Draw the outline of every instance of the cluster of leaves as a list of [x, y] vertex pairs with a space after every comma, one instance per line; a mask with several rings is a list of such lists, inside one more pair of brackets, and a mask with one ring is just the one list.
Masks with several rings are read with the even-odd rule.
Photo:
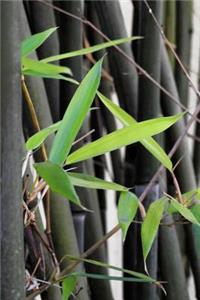
[[[81, 204], [78, 194], [76, 193], [75, 186], [94, 189], [99, 189], [119, 191], [120, 195], [118, 205], [118, 219], [123, 235], [123, 240], [125, 240], [128, 228], [135, 218], [139, 205], [139, 200], [135, 194], [130, 192], [129, 188], [113, 182], [109, 182], [99, 178], [83, 173], [71, 172], [64, 169], [65, 166], [80, 162], [131, 144], [139, 141], [143, 146], [172, 173], [172, 163], [169, 157], [157, 142], [151, 137], [165, 130], [182, 118], [182, 114], [168, 117], [163, 117], [142, 122], [138, 122], [124, 110], [100, 93], [98, 89], [101, 77], [101, 73], [103, 58], [98, 61], [85, 76], [81, 83], [79, 83], [71, 77], [67, 77], [64, 75], [72, 75], [71, 69], [49, 63], [55, 61], [89, 53], [136, 39], [138, 37], [134, 37], [112, 41], [75, 51], [46, 58], [39, 61], [33, 60], [27, 56], [38, 48], [57, 28], [52, 28], [32, 36], [22, 42], [22, 74], [25, 75], [67, 80], [79, 85], [66, 111], [62, 120], [43, 129], [28, 139], [26, 143], [26, 150], [31, 151], [39, 147], [50, 134], [57, 132], [52, 145], [48, 160], [34, 165], [38, 175], [43, 178], [51, 190], [63, 196], [77, 205], [85, 209]], [[155, 237], [162, 218], [165, 213], [178, 213], [191, 222], [200, 226], [200, 203], [193, 204], [194, 197], [200, 201], [200, 190], [196, 190], [183, 195], [183, 199], [187, 199], [184, 203], [180, 203], [174, 198], [165, 196], [151, 204], [144, 219], [141, 232], [144, 262], [145, 262]], [[86, 116], [88, 113], [96, 94], [106, 107], [122, 124], [123, 128], [115, 131], [83, 146], [74, 152], [70, 152], [73, 144]], [[63, 299], [67, 299], [75, 285], [77, 276], [84, 276], [102, 279], [101, 275], [95, 274], [77, 273], [73, 273], [63, 281]], [[122, 269], [119, 269], [133, 276], [125, 280], [136, 281], [140, 281], [155, 282], [155, 280], [146, 275]], [[98, 264], [99, 266], [118, 269], [100, 262], [96, 262], [89, 260], [84, 260], [85, 262]], [[108, 276], [103, 279], [114, 279]], [[117, 278], [125, 281], [124, 277]]]

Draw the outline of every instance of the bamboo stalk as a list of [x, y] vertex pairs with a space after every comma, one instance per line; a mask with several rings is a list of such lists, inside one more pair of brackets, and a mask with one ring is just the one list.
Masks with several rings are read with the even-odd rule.
[[[68, 253], [73, 254], [79, 255], [79, 251], [72, 218], [69, 203], [67, 200], [52, 193], [50, 201], [51, 201], [51, 217], [52, 233], [53, 241], [57, 258], [60, 259]], [[42, 80], [38, 78], [29, 77], [27, 80], [27, 86], [33, 102], [35, 108], [36, 114], [42, 129], [52, 124], [52, 120], [48, 102], [45, 89]], [[88, 300], [87, 281], [84, 279], [79, 279], [79, 287], [83, 287], [83, 289], [77, 299]], [[27, 23], [26, 16], [22, 15], [21, 17], [23, 21], [23, 26], [21, 31], [23, 36], [21, 37], [23, 38], [26, 36], [30, 35]], [[52, 135], [45, 144], [48, 152], [49, 152], [53, 138]], [[60, 235], [63, 240], [61, 245], [60, 243]], [[64, 265], [65, 266], [67, 265], [66, 261]]]
[[[187, 137], [185, 137], [173, 157], [175, 163], [176, 162], [181, 159], [181, 160], [175, 171], [176, 176], [177, 178], [182, 192], [190, 191], [196, 187], [196, 181], [191, 156], [189, 152], [188, 143]], [[161, 72], [162, 84], [173, 94], [178, 98], [178, 93], [173, 75], [167, 55], [166, 50], [163, 44], [162, 49], [162, 57]], [[190, 261], [191, 266], [194, 277], [195, 278], [196, 292], [198, 292], [200, 284], [200, 278], [196, 276], [197, 272], [200, 268], [200, 260], [196, 258], [196, 265], [191, 261], [194, 257], [198, 258], [198, 250], [194, 247], [189, 247], [188, 250], [188, 258]], [[185, 127], [183, 119], [177, 123], [170, 129], [167, 132], [167, 139], [169, 146], [174, 144], [174, 143], [184, 130]], [[162, 94], [162, 106], [164, 115], [172, 115], [180, 112], [179, 107], [173, 104], [169, 103], [168, 99]], [[184, 227], [187, 240], [190, 240], [192, 245], [195, 245], [193, 234], [189, 227], [192, 225], [186, 225]]]
[[[176, 25], [176, 51], [180, 59], [185, 67], [189, 72], [190, 66], [191, 41], [192, 25], [192, 0], [185, 1], [181, 1], [177, 0], [176, 3], [176, 16], [177, 20]], [[188, 100], [189, 84], [187, 79], [181, 69], [177, 62], [175, 65], [175, 78], [181, 102], [186, 106], [188, 106]]]
[[[85, 214], [76, 206], [72, 205], [73, 216], [77, 223], [77, 227], [81, 228], [85, 228], [85, 244], [80, 247], [86, 249], [102, 237], [103, 233], [103, 229], [98, 201], [98, 196], [96, 191], [80, 188], [77, 191], [83, 204], [88, 208], [95, 212], [92, 214]], [[69, 18], [62, 14], [59, 22], [61, 30], [60, 35], [61, 52], [65, 52], [83, 48], [83, 43], [82, 24], [71, 18]], [[98, 300], [102, 298], [109, 300], [112, 299], [109, 281], [96, 281], [90, 278], [89, 283], [92, 297]], [[61, 115], [64, 113], [65, 109], [76, 89], [74, 85], [64, 83], [61, 87]], [[67, 1], [60, 3], [60, 7], [66, 11], [82, 17], [83, 13], [83, 1]], [[83, 71], [82, 56], [67, 60], [67, 66], [71, 68], [75, 78], [80, 81], [82, 79]], [[93, 175], [94, 173], [94, 169], [92, 161], [88, 161], [77, 165], [79, 172], [84, 172]], [[103, 246], [91, 257], [94, 259], [98, 259], [106, 261], [106, 255], [105, 246]], [[100, 270], [93, 266], [86, 265], [86, 268], [89, 272], [107, 274], [107, 270]], [[78, 136], [79, 137], [83, 135], [89, 131], [89, 127], [88, 120], [86, 120]], [[84, 241], [84, 237], [80, 235], [80, 231], [77, 238]], [[79, 143], [79, 147], [83, 142], [83, 141]], [[85, 139], [89, 141], [89, 138]], [[82, 217], [85, 216], [85, 219]]]
[[[134, 65], [129, 64], [129, 62], [114, 49], [110, 49], [108, 57], [110, 72], [114, 80], [115, 87], [120, 104], [128, 113], [135, 117], [137, 116], [137, 102], [138, 80], [137, 72]], [[119, 1], [112, 2], [106, 1], [98, 1], [94, 3], [97, 13], [102, 31], [111, 39], [126, 37], [127, 35], [123, 18], [119, 3]], [[136, 148], [134, 144], [126, 148], [126, 152], [123, 171], [124, 173], [124, 184], [127, 186], [135, 186], [135, 166]], [[132, 251], [135, 244], [134, 242], [135, 238], [135, 233], [132, 226], [130, 227], [126, 240], [124, 250], [124, 268], [135, 269], [135, 265], [134, 260], [135, 252]], [[130, 299], [130, 297], [134, 291], [134, 284], [124, 283], [124, 295], [125, 299]], [[122, 44], [120, 47], [126, 54], [133, 59], [131, 44]]]
[[[160, 82], [161, 46], [161, 40], [160, 35], [144, 3], [141, 4], [141, 20], [140, 27], [141, 35], [145, 38], [141, 43], [141, 45], [139, 56], [139, 64], [158, 82]], [[155, 118], [160, 115], [160, 92], [158, 88], [141, 75], [139, 78], [138, 115], [138, 120], [141, 121], [148, 119]], [[140, 195], [158, 168], [159, 162], [143, 147], [139, 143], [138, 147], [137, 168], [136, 178], [137, 178], [136, 192], [140, 197]], [[157, 277], [158, 259], [158, 250], [157, 239], [156, 239], [150, 252], [147, 259], [147, 268], [151, 276], [155, 278]], [[142, 297], [142, 299], [157, 299], [157, 294], [156, 286], [142, 284], [137, 286], [137, 295]], [[159, 198], [160, 194], [158, 180], [153, 187], [145, 200], [144, 204], [147, 210], [152, 202]], [[161, 10], [162, 6], [160, 1], [149, 1], [150, 6], [159, 23], [161, 20]], [[142, 264], [143, 259], [140, 251], [138, 251], [138, 260], [137, 264], [140, 271], [144, 271], [143, 262]], [[160, 139], [156, 136], [157, 141]]]
[[[160, 229], [159, 241], [160, 249], [159, 253], [160, 253], [159, 257], [161, 270], [161, 274], [162, 280], [167, 281], [167, 285], [164, 285], [165, 289], [166, 289], [167, 295], [165, 295], [163, 299], [172, 300], [189, 300], [185, 275], [181, 257], [179, 244], [176, 232], [174, 226], [169, 227], [165, 226], [161, 226]], [[172, 222], [172, 217], [170, 216], [164, 219], [164, 222], [168, 223]]]
[[[193, 157], [193, 163], [196, 177], [197, 185], [198, 187], [200, 184], [200, 141], [198, 140], [196, 140], [194, 144]], [[200, 137], [200, 128], [199, 124], [196, 123], [196, 129], [195, 134], [199, 139]], [[200, 56], [199, 58], [199, 72], [198, 85], [200, 91]]]
[[[54, 12], [51, 7], [46, 7], [37, 1], [27, 1], [26, 5], [29, 6], [27, 15], [30, 27], [32, 34], [40, 32], [56, 26]], [[49, 103], [53, 120], [55, 122], [59, 120], [59, 86], [60, 84], [58, 80], [50, 79], [44, 79], [44, 82]], [[37, 49], [38, 58], [41, 59], [50, 56], [55, 55], [59, 53], [59, 48], [58, 33], [59, 29], [57, 29], [57, 32], [55, 32], [47, 39], [43, 45]]]
[[1, 30], [3, 43], [2, 44], [2, 71], [3, 77], [1, 105], [1, 122], [2, 126], [1, 130], [2, 152], [1, 173], [2, 211], [2, 218], [1, 223], [2, 227], [1, 236], [1, 276], [2, 280], [1, 291], [1, 295], [2, 299], [12, 299], [21, 300], [25, 299], [24, 282], [25, 271], [24, 264], [23, 221], [21, 200], [22, 196], [21, 163], [23, 154], [21, 141], [22, 133], [21, 93], [20, 84], [20, 38], [19, 23], [21, 24], [19, 17], [20, 13], [20, 7], [17, 2], [8, 1], [6, 2], [1, 2], [1, 6], [2, 26]]
[[[176, 29], [178, 25], [179, 27], [179, 23], [178, 21], [176, 25], [176, 1], [174, 0], [166, 0], [164, 4], [165, 7], [164, 12], [164, 21], [165, 25], [164, 30], [165, 28], [165, 34], [167, 38], [174, 47], [175, 47], [176, 43]], [[173, 55], [169, 49], [168, 52], [168, 53], [172, 68], [174, 70], [175, 63], [175, 59]]]

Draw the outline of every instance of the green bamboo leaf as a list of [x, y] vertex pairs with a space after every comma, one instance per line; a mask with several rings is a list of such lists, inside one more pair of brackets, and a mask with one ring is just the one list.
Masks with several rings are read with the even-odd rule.
[[48, 75], [42, 73], [36, 72], [32, 70], [27, 70], [26, 72], [25, 70], [23, 74], [27, 76], [31, 76], [35, 77], [44, 78], [54, 79], [63, 80], [77, 85], [79, 83], [76, 80], [70, 77], [67, 77], [60, 74], [56, 74]]
[[82, 161], [91, 158], [117, 149], [123, 146], [126, 146], [131, 144], [142, 140], [150, 136], [155, 135], [163, 131], [172, 125], [182, 117], [182, 113], [174, 116], [168, 117], [164, 117], [150, 120], [136, 123], [132, 125], [126, 127], [115, 131], [102, 137], [97, 140], [82, 147], [71, 154], [67, 158], [66, 163], [69, 164]]
[[145, 274], [141, 273], [126, 269], [114, 266], [103, 262], [89, 259], [84, 259], [79, 257], [75, 257], [71, 255], [67, 255], [65, 256], [72, 260], [79, 261], [87, 263], [101, 267], [111, 269], [125, 273], [137, 278], [139, 278], [147, 282], [156, 282], [156, 280]]
[[[193, 208], [193, 204], [197, 202], [198, 201], [200, 201], [200, 188], [196, 189], [195, 189], [187, 192], [183, 194], [182, 195], [183, 200], [184, 198], [185, 206], [190, 207], [191, 205], [191, 212]], [[178, 211], [175, 206], [173, 206], [171, 202], [169, 202], [168, 209], [167, 208], [168, 213], [173, 214], [178, 212]]]
[[190, 209], [193, 214], [198, 222], [200, 223], [200, 202], [199, 204], [195, 204], [190, 208], [192, 209]]
[[[170, 159], [163, 149], [162, 148], [152, 137], [149, 137], [142, 140], [141, 139], [141, 144], [157, 159], [170, 171], [172, 171], [172, 163]], [[117, 117], [122, 124], [126, 126], [137, 123], [137, 121], [130, 115], [121, 108], [99, 92], [97, 92], [97, 94], [103, 103], [115, 117]]]
[[149, 282], [147, 283], [151, 282], [144, 279], [142, 279], [131, 277], [113, 276], [112, 276], [100, 274], [89, 273], [83, 272], [74, 272], [73, 275], [79, 277], [83, 277], [95, 279], [104, 280], [115, 281], [132, 282]]
[[87, 114], [94, 99], [100, 81], [101, 75], [101, 70], [103, 59], [102, 59], [97, 62], [87, 74], [77, 89], [66, 111], [59, 129], [54, 140], [50, 153], [49, 160], [53, 162], [58, 164], [62, 164], [65, 160], [69, 152], [73, 142]]
[[79, 206], [81, 206], [81, 204], [78, 196], [66, 172], [58, 165], [48, 161], [45, 162], [33, 164], [37, 172], [45, 181], [50, 187], [52, 191], [66, 198], [75, 204]]
[[107, 42], [106, 42], [89, 47], [74, 51], [61, 54], [49, 57], [42, 60], [41, 61], [45, 62], [49, 62], [56, 61], [73, 57], [77, 56], [84, 55], [91, 53], [110, 47], [118, 45], [123, 43], [130, 42], [134, 40], [137, 40], [142, 38], [143, 37], [139, 37], [135, 36], [136, 37], [131, 37], [119, 39]]
[[136, 214], [138, 206], [138, 199], [136, 195], [130, 192], [121, 192], [118, 204], [118, 218], [120, 226], [122, 230], [123, 236], [123, 241], [125, 240], [128, 229], [134, 218]]
[[23, 58], [35, 50], [44, 43], [44, 41], [59, 27], [55, 27], [47, 30], [33, 35], [26, 39], [22, 42], [21, 50], [21, 54]]
[[106, 181], [102, 179], [89, 175], [83, 173], [79, 173], [69, 172], [67, 173], [70, 179], [71, 183], [75, 186], [83, 187], [93, 189], [113, 190], [118, 191], [126, 191], [129, 190], [125, 187], [119, 184], [112, 182]]
[[144, 222], [142, 223], [141, 232], [142, 245], [144, 261], [146, 261], [146, 259], [151, 248], [157, 232], [159, 227], [160, 222], [162, 217], [165, 206], [166, 200], [162, 198], [158, 200], [157, 200], [151, 204], [144, 219]]
[[72, 75], [72, 73], [70, 69], [69, 68], [53, 64], [45, 63], [25, 57], [25, 58], [22, 59], [22, 74], [24, 74], [24, 75], [31, 71], [34, 72], [50, 76], [52, 75], [56, 75], [62, 73], [70, 75]]
[[26, 143], [26, 148], [28, 151], [33, 150], [40, 146], [45, 140], [48, 136], [58, 130], [60, 125], [62, 121], [60, 121], [53, 124], [48, 127], [41, 130], [29, 138], [27, 142]]
[[176, 200], [172, 198], [170, 200], [171, 204], [183, 217], [191, 222], [191, 223], [196, 224], [200, 226], [200, 224], [197, 220], [194, 215], [187, 207], [180, 203]]
[[63, 290], [62, 296], [62, 300], [68, 300], [74, 290], [76, 286], [77, 281], [77, 277], [75, 273], [72, 276], [72, 274], [64, 279], [62, 282], [62, 292]]

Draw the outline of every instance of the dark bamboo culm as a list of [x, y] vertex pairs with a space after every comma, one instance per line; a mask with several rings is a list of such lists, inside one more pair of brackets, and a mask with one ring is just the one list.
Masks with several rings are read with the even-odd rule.
[[21, 142], [22, 136], [21, 94], [20, 79], [20, 31], [19, 22], [20, 8], [17, 2], [8, 1], [6, 2], [1, 2], [1, 7], [2, 25], [1, 29], [3, 42], [1, 55], [3, 80], [2, 85], [1, 110], [2, 108], [1, 122], [2, 126], [1, 131], [2, 162], [1, 167], [1, 189], [2, 195], [1, 212], [2, 218], [1, 222], [2, 227], [1, 236], [1, 261], [2, 265], [1, 274], [2, 278], [1, 295], [1, 299], [14, 299], [19, 300], [24, 299], [24, 279], [25, 273], [24, 269], [23, 232], [23, 224], [21, 200], [22, 195], [21, 164], [23, 155]]
[[[94, 140], [103, 135], [103, 131], [104, 129], [109, 133], [116, 130], [116, 123], [114, 118], [104, 105], [96, 98], [94, 105], [100, 108], [91, 114], [91, 129], [96, 129], [92, 137]], [[122, 177], [121, 158], [120, 151], [116, 150], [111, 152], [111, 159], [113, 171], [113, 180], [118, 183], [122, 182]], [[94, 163], [96, 176], [99, 177], [104, 178], [105, 174], [105, 170], [107, 167], [107, 163], [104, 155], [99, 157], [95, 158]], [[102, 77], [99, 89], [104, 95], [111, 99], [111, 94], [113, 87], [112, 77], [110, 75], [110, 80], [102, 75]], [[98, 29], [100, 26], [95, 8], [94, 3], [88, 2], [87, 9], [87, 17]], [[102, 216], [103, 220], [104, 228], [106, 231], [106, 195], [104, 191], [98, 190], [99, 202], [101, 209]], [[92, 30], [87, 30], [88, 39], [91, 44], [98, 44], [103, 42], [102, 38], [99, 34]], [[95, 60], [99, 60], [106, 52], [103, 50], [93, 54]], [[108, 59], [105, 56], [104, 61], [103, 68], [109, 73]]]
[[[78, 245], [71, 213], [69, 202], [65, 199], [56, 195], [53, 192], [51, 195], [51, 215], [52, 236], [56, 255], [59, 261], [66, 253], [70, 253], [74, 255], [79, 256]], [[52, 119], [49, 105], [48, 100], [42, 79], [29, 77], [27, 81], [27, 86], [32, 99], [41, 128], [44, 128], [53, 123]], [[77, 297], [80, 299], [89, 300], [87, 282], [85, 279], [81, 279], [77, 288], [79, 290], [81, 287], [81, 291]], [[22, 33], [22, 39], [30, 35], [30, 33], [24, 12], [22, 10], [22, 22], [23, 26]], [[46, 144], [47, 152], [49, 152], [51, 145], [53, 137], [51, 137]], [[54, 293], [53, 299], [60, 300], [59, 295], [54, 289], [53, 293]], [[66, 267], [69, 263], [65, 260], [61, 266], [61, 268]], [[44, 299], [51, 299], [52, 294], [50, 292], [49, 295], [45, 295]]]
[[[110, 49], [108, 52], [108, 57], [110, 72], [114, 80], [114, 83], [120, 105], [130, 114], [135, 117], [137, 116], [137, 100], [138, 78], [137, 72], [134, 66], [129, 63], [123, 56], [114, 49]], [[102, 31], [111, 39], [121, 38], [127, 36], [126, 30], [120, 6], [118, 1], [113, 2], [107, 1], [96, 1], [95, 4], [96, 9]], [[126, 186], [135, 186], [135, 165], [136, 149], [135, 144], [131, 146], [127, 147], [123, 170], [125, 177], [123, 181]], [[126, 239], [124, 251], [124, 267], [136, 270], [135, 260], [134, 258], [136, 254], [135, 246], [135, 233], [131, 225]], [[125, 300], [134, 297], [133, 290], [134, 283], [130, 284], [125, 284], [124, 294]], [[119, 46], [125, 53], [131, 57], [133, 57], [130, 43], [124, 44]], [[127, 74], [123, 76], [120, 74]]]
[[[40, 32], [48, 28], [55, 27], [56, 25], [54, 13], [52, 9], [37, 1], [28, 1], [29, 8], [27, 11], [27, 15], [29, 22], [30, 27], [32, 34]], [[54, 122], [58, 121], [59, 117], [59, 81], [51, 79], [44, 79], [45, 86], [51, 111], [52, 117]], [[59, 53], [59, 47], [58, 34], [56, 31], [37, 51], [39, 60], [40, 59]]]
[[[158, 82], [160, 82], [160, 61], [161, 63], [160, 46], [161, 42], [160, 38], [160, 34], [157, 29], [150, 14], [144, 3], [140, 4], [140, 35], [144, 37], [144, 39], [140, 44], [140, 51], [137, 55], [139, 64]], [[138, 107], [138, 121], [142, 121], [148, 119], [155, 118], [160, 115], [160, 92], [158, 88], [142, 75], [139, 78]], [[157, 160], [141, 145], [138, 145], [136, 184], [135, 190], [137, 195], [140, 195], [158, 168], [159, 164]], [[157, 278], [157, 269], [158, 251], [157, 240], [155, 240], [147, 259], [147, 268], [152, 277]], [[149, 284], [138, 284], [137, 289], [137, 297], [141, 296], [144, 299], [157, 299], [157, 287]], [[154, 201], [159, 198], [160, 194], [159, 187], [159, 182], [158, 180], [152, 188], [144, 202], [146, 209]], [[161, 20], [161, 12], [162, 6], [160, 1], [149, 1], [149, 4], [159, 23]], [[137, 269], [144, 272], [142, 253], [140, 246], [140, 238], [138, 238]], [[156, 138], [158, 142], [158, 137], [156, 137]]]
[[[98, 200], [98, 195], [95, 190], [81, 189], [78, 190], [82, 203], [88, 208], [95, 212], [93, 213], [85, 214], [76, 207], [72, 205], [74, 219], [78, 232], [78, 240], [84, 241], [85, 236], [85, 244], [81, 246], [86, 249], [96, 242], [99, 239], [103, 236], [103, 227]], [[60, 14], [58, 18], [61, 30], [60, 33], [60, 52], [66, 52], [82, 48], [83, 44], [83, 28], [81, 23], [69, 17]], [[110, 284], [108, 281], [98, 281], [91, 279], [89, 281], [91, 293], [91, 297], [98, 299], [104, 298], [109, 300], [112, 299]], [[60, 92], [61, 102], [61, 117], [66, 109], [66, 105], [70, 100], [76, 88], [70, 84], [62, 83]], [[66, 61], [66, 65], [71, 68], [75, 78], [80, 81], [83, 76], [83, 74], [86, 70], [84, 67], [82, 57], [78, 57]], [[76, 15], [83, 16], [83, 1], [70, 1], [62, 2], [61, 0], [60, 4], [61, 8]], [[78, 170], [92, 175], [94, 174], [94, 169], [92, 160], [78, 165]], [[102, 246], [90, 257], [97, 260], [106, 261], [106, 251], [105, 246]], [[94, 266], [86, 265], [86, 269], [89, 272], [107, 274], [107, 270], [97, 268]], [[78, 137], [80, 137], [89, 131], [89, 126], [86, 121], [83, 126]], [[86, 229], [84, 237], [80, 230], [80, 229], [84, 227], [84, 223]], [[84, 142], [89, 141], [91, 137], [84, 139]], [[82, 140], [76, 147], [80, 147], [83, 142]]]
[[[189, 72], [191, 50], [191, 45], [192, 23], [192, 7], [193, 5], [191, 0], [186, 1], [176, 1], [176, 51], [183, 64]], [[178, 63], [176, 61], [175, 68], [175, 78], [181, 102], [186, 106], [188, 106], [189, 87], [187, 79]]]
[[[187, 138], [184, 138], [180, 146], [173, 157], [174, 163], [178, 161], [182, 156], [183, 158], [179, 164], [175, 171], [176, 176], [180, 185], [181, 191], [184, 192], [194, 189], [196, 185], [196, 181], [192, 162], [188, 147], [188, 142]], [[162, 53], [161, 76], [161, 81], [164, 87], [173, 95], [178, 99], [179, 95], [177, 89], [165, 47], [162, 44]], [[196, 294], [199, 289], [199, 276], [196, 276], [200, 269], [199, 264], [200, 262], [197, 255], [197, 250], [195, 247], [194, 237], [192, 233], [191, 226], [193, 225], [185, 225], [184, 228], [186, 236], [186, 241], [190, 240], [190, 247], [188, 247], [188, 255], [195, 279], [196, 289]], [[167, 139], [170, 149], [172, 146], [184, 130], [184, 122], [185, 121], [181, 120], [170, 129], [167, 132]], [[172, 115], [180, 112], [180, 108], [165, 95], [163, 93], [161, 102], [164, 115]], [[173, 281], [180, 272], [178, 272], [178, 267], [174, 265], [173, 273], [171, 269], [162, 269], [169, 282]], [[169, 299], [173, 299], [174, 293], [169, 287], [169, 291], [168, 295]], [[180, 291], [184, 291], [186, 288], [185, 283], [180, 281], [179, 284], [181, 284]], [[179, 299], [186, 299], [186, 293]], [[185, 172], [185, 170], [190, 170], [190, 172]], [[195, 264], [193, 262], [195, 258]], [[169, 271], [169, 274], [166, 272]]]

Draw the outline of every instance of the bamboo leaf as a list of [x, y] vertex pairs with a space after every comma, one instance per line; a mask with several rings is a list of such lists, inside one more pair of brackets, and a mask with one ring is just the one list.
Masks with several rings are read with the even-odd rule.
[[66, 172], [58, 165], [48, 161], [45, 162], [33, 164], [37, 172], [45, 181], [50, 187], [52, 191], [53, 191], [73, 202], [75, 204], [79, 206], [81, 206], [81, 204], [78, 196]]
[[73, 275], [79, 277], [83, 277], [96, 279], [103, 280], [116, 281], [133, 282], [151, 282], [144, 279], [137, 278], [131, 277], [114, 276], [113, 276], [98, 274], [82, 272], [74, 272]]
[[126, 127], [115, 131], [102, 137], [97, 140], [82, 147], [71, 154], [67, 158], [66, 163], [69, 164], [82, 161], [91, 158], [117, 149], [123, 146], [126, 146], [131, 144], [142, 140], [150, 136], [155, 135], [163, 131], [172, 125], [182, 117], [182, 113], [174, 116], [168, 117], [164, 117], [150, 120], [136, 123], [132, 125]]
[[162, 198], [158, 200], [157, 200], [150, 205], [146, 215], [142, 224], [141, 231], [142, 246], [143, 252], [144, 261], [146, 261], [146, 259], [151, 248], [157, 232], [159, 227], [160, 222], [162, 217], [165, 206], [166, 200]]
[[36, 72], [32, 70], [26, 70], [28, 71], [24, 71], [24, 75], [29, 76], [37, 77], [42, 78], [56, 79], [60, 80], [64, 80], [68, 82], [70, 82], [77, 85], [79, 83], [76, 80], [70, 77], [67, 77], [60, 74], [56, 74], [48, 75], [42, 73]]
[[[170, 159], [163, 149], [162, 148], [151, 136], [140, 141], [143, 146], [157, 159], [170, 171], [172, 171], [172, 163]], [[117, 117], [122, 124], [126, 126], [137, 123], [137, 121], [130, 115], [117, 105], [115, 104], [102, 94], [98, 91], [97, 94], [103, 103], [115, 117]]]
[[62, 300], [68, 300], [74, 290], [76, 286], [77, 281], [77, 277], [75, 273], [72, 276], [72, 274], [64, 279], [62, 282], [62, 292], [63, 290], [62, 296]]
[[134, 218], [136, 214], [138, 206], [138, 200], [137, 196], [130, 192], [122, 192], [120, 195], [119, 201], [118, 204], [118, 218], [120, 226], [122, 230], [123, 236], [123, 241], [125, 240], [128, 229]]
[[172, 198], [169, 200], [171, 201], [171, 205], [186, 219], [190, 221], [192, 223], [196, 224], [200, 226], [200, 224], [195, 217], [195, 216], [187, 207], [180, 203], [176, 200]]
[[65, 256], [72, 260], [79, 261], [87, 263], [101, 267], [111, 269], [125, 273], [137, 278], [139, 278], [147, 282], [156, 282], [156, 280], [145, 274], [141, 273], [126, 269], [118, 267], [102, 262], [94, 260], [88, 259], [84, 259], [79, 257], [75, 257], [70, 255], [67, 255]]
[[[183, 194], [182, 195], [182, 199], [184, 200], [185, 204], [185, 206], [190, 207], [191, 205], [191, 212], [193, 208], [193, 203], [197, 203], [195, 202], [200, 201], [200, 188], [197, 189], [195, 189], [187, 192]], [[168, 209], [167, 208], [168, 213], [173, 214], [173, 213], [177, 213], [178, 212], [175, 206], [173, 206], [171, 202], [169, 202]]]
[[200, 202], [199, 204], [195, 204], [190, 208], [192, 209], [190, 209], [193, 214], [198, 222], [200, 223]]
[[48, 127], [41, 130], [29, 138], [27, 142], [26, 143], [26, 148], [28, 151], [33, 150], [40, 146], [45, 140], [48, 136], [58, 130], [61, 123], [61, 121], [60, 121], [53, 124]]
[[101, 75], [101, 70], [103, 59], [99, 60], [87, 74], [77, 89], [66, 111], [59, 129], [54, 140], [50, 153], [49, 160], [55, 163], [62, 164], [65, 160], [69, 152], [73, 142], [87, 114], [94, 99], [100, 81]]
[[27, 73], [32, 71], [33, 72], [40, 74], [48, 75], [49, 76], [53, 75], [57, 75], [61, 73], [72, 75], [72, 73], [70, 69], [66, 67], [61, 66], [47, 63], [43, 63], [43, 62], [31, 59], [27, 57], [26, 57], [22, 59], [22, 74], [26, 75]]
[[135, 36], [136, 37], [132, 37], [114, 40], [112, 41], [106, 42], [89, 47], [74, 51], [61, 54], [49, 57], [42, 60], [41, 61], [45, 62], [49, 62], [56, 61], [73, 57], [87, 54], [96, 52], [103, 49], [117, 45], [127, 42], [131, 42], [131, 41], [140, 39], [143, 37], [139, 37]]
[[23, 58], [35, 50], [44, 43], [44, 42], [57, 28], [58, 27], [54, 27], [47, 30], [33, 35], [26, 39], [22, 42], [21, 50], [21, 54]]
[[125, 187], [119, 184], [112, 182], [106, 181], [102, 179], [89, 175], [82, 173], [77, 173], [69, 172], [67, 173], [70, 179], [71, 183], [75, 186], [83, 187], [87, 188], [96, 189], [112, 190], [119, 191], [125, 191], [129, 190]]

